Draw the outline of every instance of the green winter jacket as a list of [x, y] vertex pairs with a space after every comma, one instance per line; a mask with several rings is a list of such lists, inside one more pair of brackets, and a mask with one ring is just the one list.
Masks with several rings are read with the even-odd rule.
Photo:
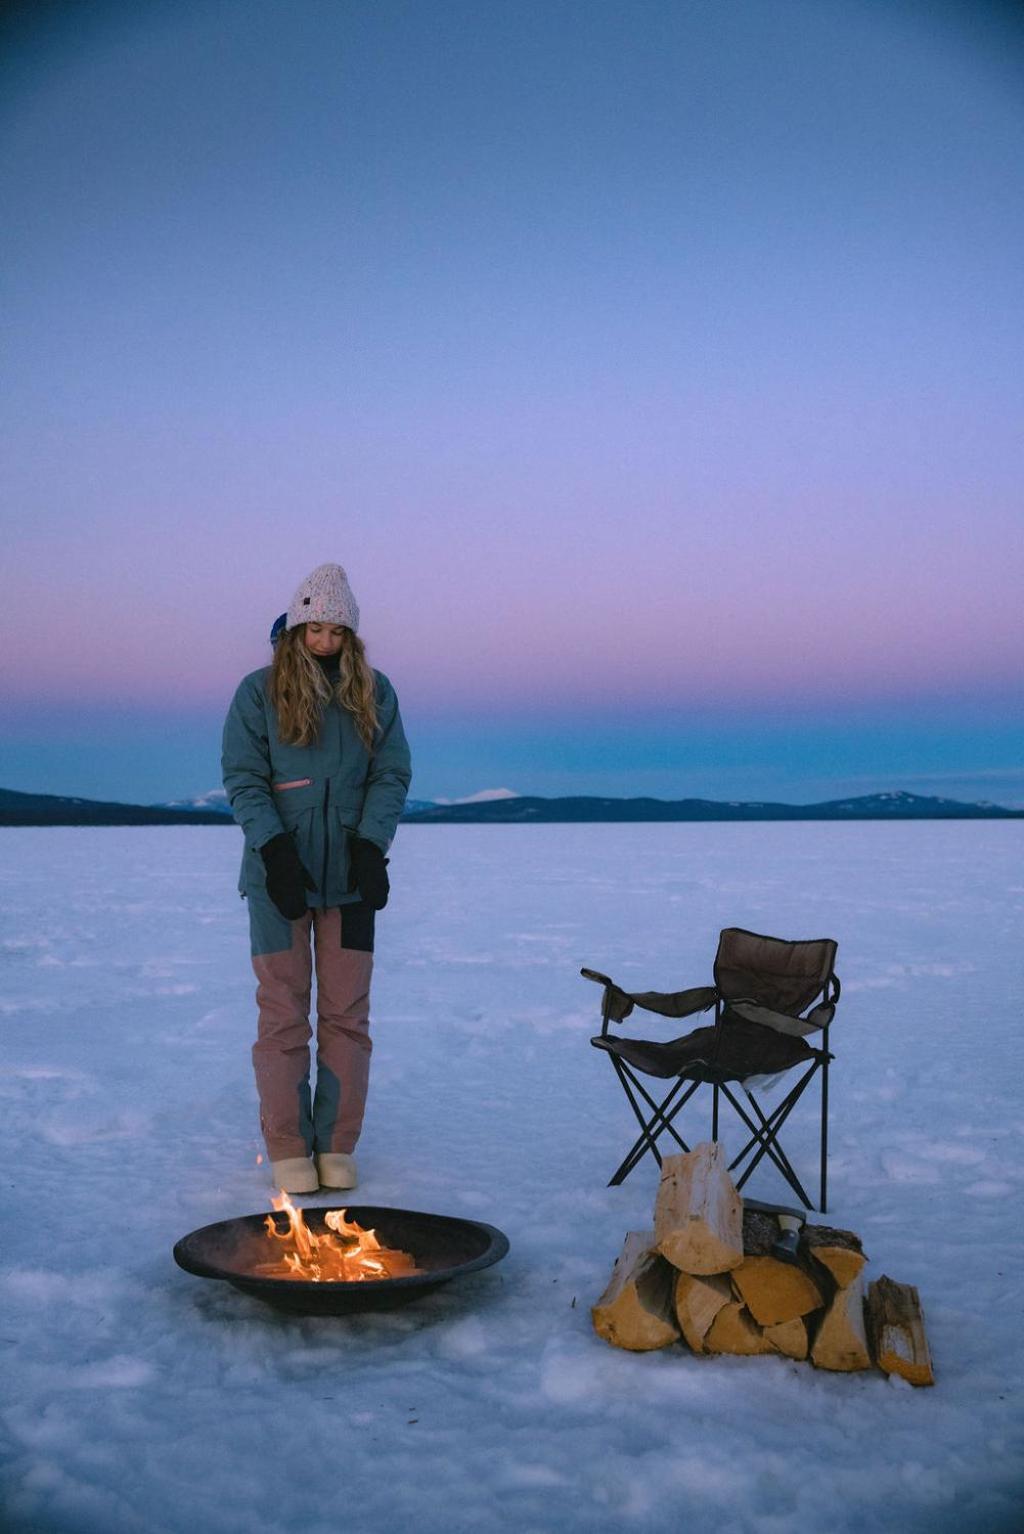
[[222, 781], [235, 818], [246, 836], [238, 887], [243, 896], [266, 887], [265, 870], [258, 849], [283, 831], [292, 832], [302, 861], [317, 888], [307, 892], [307, 905], [332, 907], [358, 901], [358, 892], [349, 892], [349, 840], [354, 834], [374, 842], [386, 853], [394, 837], [411, 781], [410, 755], [393, 686], [382, 672], [375, 671], [378, 727], [372, 755], [363, 746], [350, 713], [334, 700], [328, 705], [318, 741], [309, 747], [282, 744], [277, 732], [275, 712], [266, 693], [271, 667], [249, 673], [239, 684], [225, 720], [222, 744]]

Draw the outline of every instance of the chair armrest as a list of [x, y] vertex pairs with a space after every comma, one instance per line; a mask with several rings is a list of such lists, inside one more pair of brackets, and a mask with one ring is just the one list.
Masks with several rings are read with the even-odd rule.
[[640, 993], [627, 993], [603, 973], [582, 967], [581, 975], [605, 986], [604, 1004], [607, 1017], [613, 1021], [620, 1022], [630, 1015], [635, 1006], [672, 1018], [680, 1018], [712, 1008], [719, 995], [714, 986], [697, 987], [673, 993], [646, 992]]
[[805, 1018], [776, 1011], [751, 1000], [738, 999], [727, 1004], [729, 1010], [745, 1020], [771, 1028], [780, 1033], [796, 1037], [804, 1037], [829, 1025], [835, 1012], [834, 1003], [820, 1003]]
[[623, 1021], [633, 1010], [633, 1000], [607, 976], [599, 972], [583, 967], [580, 972], [582, 976], [602, 985], [606, 989], [602, 1004], [604, 1019], [619, 1022]]
[[683, 1018], [700, 1011], [705, 1011], [714, 1006], [719, 994], [715, 986], [700, 986], [673, 993], [646, 992], [632, 994], [631, 999], [642, 1008], [670, 1018]]

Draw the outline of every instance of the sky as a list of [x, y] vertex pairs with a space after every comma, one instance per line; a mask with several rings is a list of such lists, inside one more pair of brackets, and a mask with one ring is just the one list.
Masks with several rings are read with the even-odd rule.
[[369, 658], [395, 682], [414, 753], [414, 797], [458, 797], [483, 790], [805, 800], [894, 788], [1024, 805], [1023, 645], [1024, 22], [1016, 8], [983, 0], [628, 0], [290, 0], [153, 0], [148, 5], [24, 4], [8, 10], [0, 80], [0, 182], [5, 341], [0, 392], [3, 438], [2, 787], [147, 802], [188, 798], [219, 786], [220, 725], [239, 678], [269, 661], [268, 628], [315, 564], [342, 562], [358, 597]]

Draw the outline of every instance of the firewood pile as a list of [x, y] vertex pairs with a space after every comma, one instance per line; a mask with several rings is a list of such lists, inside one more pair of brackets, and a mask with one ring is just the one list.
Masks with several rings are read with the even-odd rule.
[[591, 1309], [595, 1331], [613, 1345], [636, 1351], [658, 1349], [682, 1340], [694, 1354], [781, 1355], [830, 1370], [853, 1371], [877, 1367], [919, 1386], [934, 1382], [918, 1291], [883, 1275], [868, 1284], [862, 1242], [853, 1232], [807, 1223], [745, 1205], [728, 1175], [723, 1145], [707, 1142], [688, 1153], [665, 1158], [655, 1209], [653, 1231], [629, 1232], [605, 1292]]

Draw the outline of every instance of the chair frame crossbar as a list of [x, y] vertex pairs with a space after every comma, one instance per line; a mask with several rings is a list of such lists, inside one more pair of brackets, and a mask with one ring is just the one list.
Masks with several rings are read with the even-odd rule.
[[[725, 1082], [718, 1087], [750, 1132], [750, 1138], [729, 1165], [730, 1172], [742, 1165], [755, 1146], [759, 1147], [736, 1181], [737, 1190], [742, 1188], [766, 1154], [808, 1210], [814, 1207], [777, 1137], [793, 1109], [818, 1070], [827, 1073], [827, 1061], [815, 1060], [802, 1077], [767, 1117], [749, 1088], [742, 1088], [760, 1123], [756, 1126]], [[822, 1150], [820, 1180], [820, 1210], [825, 1213], [827, 1194], [827, 1118], [822, 1118]], [[824, 1091], [825, 1073], [822, 1079]]]
[[[676, 1131], [672, 1121], [694, 1094], [702, 1083], [698, 1080], [690, 1081], [683, 1077], [677, 1078], [669, 1092], [660, 1104], [656, 1103], [632, 1070], [616, 1056], [611, 1055], [612, 1062], [641, 1129], [641, 1133], [610, 1180], [608, 1186], [619, 1185], [650, 1149], [660, 1167], [663, 1158], [656, 1144], [657, 1139], [667, 1130], [682, 1152], [688, 1152], [691, 1148]], [[652, 1116], [646, 1122], [629, 1083], [635, 1087], [651, 1110]], [[667, 1110], [679, 1092], [684, 1092], [669, 1114]], [[649, 1132], [656, 1122], [659, 1126], [653, 1135]]]

